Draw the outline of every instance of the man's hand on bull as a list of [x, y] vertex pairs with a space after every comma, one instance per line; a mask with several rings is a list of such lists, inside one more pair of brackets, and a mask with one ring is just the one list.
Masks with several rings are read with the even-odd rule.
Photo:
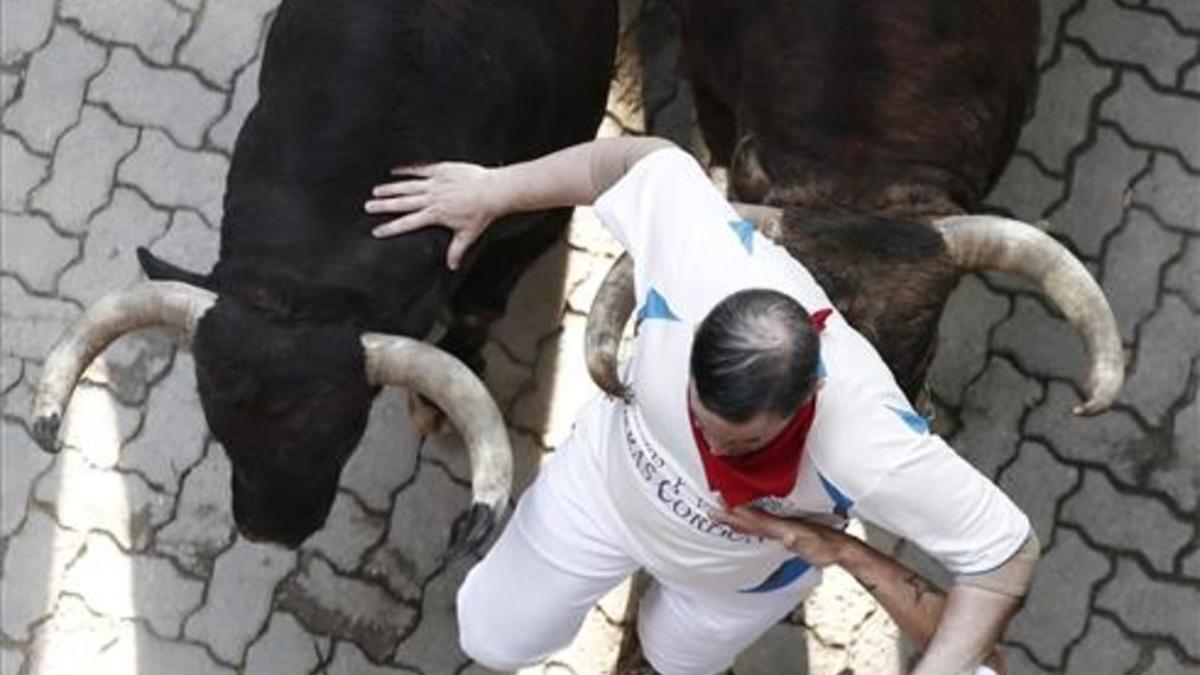
[[658, 149], [673, 147], [669, 141], [652, 137], [622, 137], [597, 140], [569, 147], [529, 161], [492, 169], [468, 163], [452, 162], [397, 168], [392, 173], [406, 178], [374, 187], [372, 199], [364, 204], [368, 213], [405, 215], [376, 227], [373, 232], [376, 237], [387, 237], [432, 225], [441, 225], [454, 230], [454, 236], [447, 255], [447, 263], [453, 270], [457, 267], [465, 251], [482, 233], [492, 220], [511, 213], [590, 204], [617, 181], [640, 158]]
[[445, 162], [421, 166], [399, 167], [392, 171], [400, 180], [379, 185], [372, 190], [372, 198], [365, 203], [366, 212], [376, 214], [405, 214], [374, 228], [373, 235], [380, 238], [393, 236], [433, 225], [440, 225], [452, 230], [454, 235], [447, 253], [447, 264], [452, 270], [457, 268], [465, 252], [495, 218], [502, 214], [501, 202], [494, 197], [493, 170], [474, 164], [458, 162]]

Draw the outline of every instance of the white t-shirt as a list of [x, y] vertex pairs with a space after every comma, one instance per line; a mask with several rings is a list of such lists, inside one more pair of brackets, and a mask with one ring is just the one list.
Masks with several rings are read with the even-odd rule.
[[[582, 429], [598, 452], [608, 491], [646, 566], [661, 580], [749, 592], [775, 589], [813, 571], [776, 543], [741, 535], [711, 521], [706, 513], [719, 507], [710, 490], [687, 416], [687, 389], [691, 345], [696, 328], [714, 305], [735, 291], [764, 287], [787, 293], [811, 312], [832, 306], [827, 296], [801, 264], [739, 217], [692, 158], [681, 150], [670, 148], [650, 153], [595, 202], [596, 211], [634, 260], [637, 306], [634, 356], [625, 364], [624, 377], [634, 396], [631, 405], [605, 399], [593, 402], [581, 417]], [[785, 498], [758, 500], [757, 506], [775, 514], [802, 516], [838, 527], [853, 515], [914, 541], [955, 574], [985, 572], [1005, 562], [1023, 544], [1031, 529], [1027, 518], [994, 484], [961, 458], [915, 414], [874, 348], [835, 311], [820, 336], [820, 393], [795, 487]]]

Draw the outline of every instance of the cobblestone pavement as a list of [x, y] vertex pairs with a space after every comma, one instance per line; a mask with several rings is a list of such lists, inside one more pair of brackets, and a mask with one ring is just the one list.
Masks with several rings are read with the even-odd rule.
[[[441, 559], [450, 520], [468, 501], [467, 466], [456, 439], [419, 437], [408, 422], [402, 392], [386, 392], [376, 404], [366, 438], [348, 467], [328, 526], [295, 553], [235, 538], [229, 507], [228, 462], [207, 430], [197, 402], [191, 356], [172, 333], [152, 331], [121, 339], [89, 370], [68, 411], [65, 452], [53, 458], [35, 449], [24, 420], [41, 359], [67, 322], [104, 292], [140, 278], [132, 251], [140, 244], [185, 267], [205, 269], [215, 260], [223, 183], [233, 139], [254, 98], [262, 39], [277, 0], [4, 0], [2, 58], [3, 257], [0, 269], [3, 412], [1, 675], [36, 673], [372, 673], [485, 673], [457, 650], [451, 598], [471, 561], [448, 565]], [[1194, 0], [1044, 0], [1041, 99], [991, 203], [1029, 221], [1041, 220], [1090, 265], [1110, 297], [1129, 353], [1128, 383], [1115, 410], [1088, 421], [1070, 417], [1084, 358], [1079, 343], [1035, 294], [1003, 277], [968, 277], [948, 308], [936, 371], [937, 424], [961, 452], [1000, 482], [1029, 513], [1047, 549], [1032, 596], [1005, 637], [1012, 673], [1180, 673], [1200, 670], [1200, 188], [1200, 5]], [[488, 381], [511, 423], [521, 481], [527, 481], [589, 390], [581, 360], [583, 313], [616, 248], [588, 211], [580, 212], [571, 235], [527, 275], [488, 349]], [[803, 609], [752, 648], [739, 665], [739, 675], [787, 673], [897, 673], [904, 656], [893, 625], [847, 580], [835, 572]], [[649, 128], [691, 144], [694, 136], [666, 4], [626, 1], [627, 64], [641, 62], [650, 74], [617, 87], [605, 134], [646, 129], [637, 101], [644, 90]], [[579, 641], [534, 673], [604, 674], [612, 664], [625, 612], [622, 588], [594, 610]], [[932, 569], [903, 543], [872, 532], [874, 542]]]

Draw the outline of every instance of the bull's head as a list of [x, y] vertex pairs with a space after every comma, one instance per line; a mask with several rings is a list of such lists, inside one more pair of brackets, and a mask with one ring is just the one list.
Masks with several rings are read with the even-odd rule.
[[[850, 324], [871, 341], [911, 399], [921, 388], [936, 345], [936, 328], [944, 303], [964, 272], [989, 269], [1013, 272], [1036, 283], [1081, 335], [1088, 355], [1087, 400], [1073, 410], [1078, 415], [1096, 414], [1108, 408], [1118, 396], [1123, 379], [1124, 359], [1114, 316], [1102, 292], [1084, 266], [1063, 247], [1034, 226], [993, 216], [957, 216], [933, 220], [931, 225], [905, 220], [840, 213], [832, 217], [806, 210], [753, 206], [740, 209], [763, 233], [784, 246], [813, 273]], [[589, 315], [586, 341], [588, 369], [599, 386], [614, 396], [626, 394], [616, 371], [616, 347], [634, 304], [631, 262], [624, 256], [614, 264], [597, 295]]]
[[200, 398], [211, 429], [224, 446], [232, 464], [233, 513], [240, 532], [246, 537], [295, 547], [323, 525], [333, 503], [342, 467], [363, 435], [373, 398], [381, 385], [400, 385], [419, 392], [441, 407], [461, 433], [470, 451], [474, 505], [456, 523], [451, 546], [459, 550], [475, 546], [487, 536], [507, 507], [512, 473], [511, 451], [501, 415], [480, 380], [457, 359], [425, 343], [398, 336], [359, 332], [353, 323], [281, 318], [250, 302], [179, 281], [149, 281], [102, 298], [77, 320], [48, 356], [34, 403], [34, 434], [42, 448], [55, 452], [61, 417], [79, 377], [96, 355], [121, 334], [144, 327], [166, 325], [181, 329], [192, 339]]

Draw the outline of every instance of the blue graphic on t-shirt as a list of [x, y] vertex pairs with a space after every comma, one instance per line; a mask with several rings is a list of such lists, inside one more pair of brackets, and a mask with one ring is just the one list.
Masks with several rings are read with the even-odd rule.
[[651, 288], [648, 292], [646, 299], [644, 303], [637, 313], [637, 324], [647, 319], [659, 319], [673, 321], [678, 321], [679, 319], [672, 311], [667, 302], [655, 289]]
[[800, 577], [811, 567], [810, 563], [799, 557], [795, 557], [784, 562], [762, 583], [751, 589], [742, 590], [743, 593], [760, 593], [773, 591], [788, 585]]
[[834, 503], [834, 513], [844, 518], [849, 518], [848, 512], [855, 502], [846, 495], [822, 475], [818, 473], [819, 480], [827, 494]]
[[735, 233], [748, 253], [752, 253], [752, 245], [755, 228], [752, 222], [743, 219], [735, 220], [729, 222], [729, 226], [733, 229]]
[[828, 375], [828, 371], [823, 360], [818, 353], [818, 361], [816, 367], [816, 375], [817, 379], [825, 379]]
[[919, 434], [925, 434], [929, 432], [929, 428], [927, 420], [923, 417], [910, 409], [897, 407], [889, 405], [886, 407], [896, 413], [910, 429]]

